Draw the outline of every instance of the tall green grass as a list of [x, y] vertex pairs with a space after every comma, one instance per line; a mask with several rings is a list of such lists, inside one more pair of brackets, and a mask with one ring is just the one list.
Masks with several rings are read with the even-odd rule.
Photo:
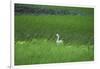
[[[65, 45], [61, 45], [57, 46], [55, 42], [53, 42], [42, 39], [36, 40], [38, 39], [34, 39], [31, 41], [18, 41], [16, 42], [15, 51], [15, 65], [21, 65], [36, 64], [51, 63], [56, 63], [60, 62], [58, 63], [65, 62], [69, 62], [84, 61], [90, 61], [94, 59], [93, 54], [94, 54], [93, 51], [93, 45], [90, 46], [90, 45], [78, 45], [80, 46], [76, 45], [67, 45], [67, 44]], [[89, 48], [87, 47], [89, 46]]]
[[62, 39], [63, 39], [65, 43], [68, 42], [81, 43], [85, 44], [83, 43], [88, 43], [93, 44], [93, 32], [94, 34], [93, 25], [93, 17], [91, 16], [58, 16], [60, 15], [56, 16], [55, 15], [41, 16], [27, 16], [29, 15], [25, 16], [23, 15], [21, 16], [15, 16], [15, 39], [18, 40], [28, 40], [32, 38], [46, 38], [50, 40], [54, 40], [56, 39], [55, 34], [58, 33], [60, 34]]
[[[50, 63], [66, 62], [83, 61], [89, 61], [94, 59], [93, 46], [94, 42], [94, 23], [93, 25], [94, 20], [93, 16], [70, 16], [72, 15], [68, 16], [61, 15], [63, 16], [57, 15], [50, 15], [42, 16], [44, 15], [39, 16], [27, 15], [17, 15], [19, 16], [15, 16], [15, 65], [33, 64]], [[59, 33], [61, 37], [59, 38], [61, 39], [65, 42], [63, 43], [65, 44], [57, 46], [56, 43], [56, 33]]]

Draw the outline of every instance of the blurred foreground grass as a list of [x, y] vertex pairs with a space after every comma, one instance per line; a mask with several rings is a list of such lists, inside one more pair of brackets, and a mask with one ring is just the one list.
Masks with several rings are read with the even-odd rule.
[[41, 40], [34, 39], [31, 41], [17, 41], [15, 47], [15, 65], [21, 65], [34, 64], [38, 64], [49, 63], [68, 62], [84, 61], [89, 61], [94, 60], [93, 45], [74, 45], [72, 44], [68, 45], [70, 44], [61, 45], [57, 46], [55, 42], [49, 41], [45, 39], [39, 39]]

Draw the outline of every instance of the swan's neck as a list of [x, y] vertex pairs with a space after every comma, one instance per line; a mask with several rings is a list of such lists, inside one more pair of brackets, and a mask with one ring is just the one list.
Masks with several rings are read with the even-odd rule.
[[59, 36], [57, 36], [57, 41], [59, 41]]

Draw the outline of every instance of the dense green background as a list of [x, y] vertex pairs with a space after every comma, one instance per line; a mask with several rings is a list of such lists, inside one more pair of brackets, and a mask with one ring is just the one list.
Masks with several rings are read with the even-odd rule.
[[80, 43], [88, 43], [93, 44], [93, 32], [94, 34], [93, 29], [93, 17], [89, 16], [66, 16], [62, 15], [64, 16], [55, 15], [41, 16], [43, 15], [39, 16], [31, 16], [29, 15], [25, 16], [27, 15], [24, 15], [20, 16], [16, 16], [15, 19], [15, 28], [16, 34], [15, 32], [16, 38], [15, 36], [16, 40], [31, 40], [33, 38], [45, 38], [49, 40], [55, 40], [56, 38], [56, 33], [59, 33], [60, 34], [62, 39], [63, 39], [65, 43], [73, 42]]

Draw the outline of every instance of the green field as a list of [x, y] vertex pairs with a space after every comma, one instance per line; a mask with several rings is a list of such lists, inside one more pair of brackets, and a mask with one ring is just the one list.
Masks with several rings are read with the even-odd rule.
[[[94, 20], [93, 16], [81, 16], [75, 15], [77, 16], [65, 15], [42, 15], [38, 16], [28, 15], [16, 15], [15, 18], [15, 65], [35, 64], [50, 63], [67, 62], [85, 61], [89, 61], [94, 60], [94, 25]], [[56, 33], [59, 33], [61, 37], [60, 39], [62, 39], [64, 43], [61, 45], [57, 46], [56, 43]]]

